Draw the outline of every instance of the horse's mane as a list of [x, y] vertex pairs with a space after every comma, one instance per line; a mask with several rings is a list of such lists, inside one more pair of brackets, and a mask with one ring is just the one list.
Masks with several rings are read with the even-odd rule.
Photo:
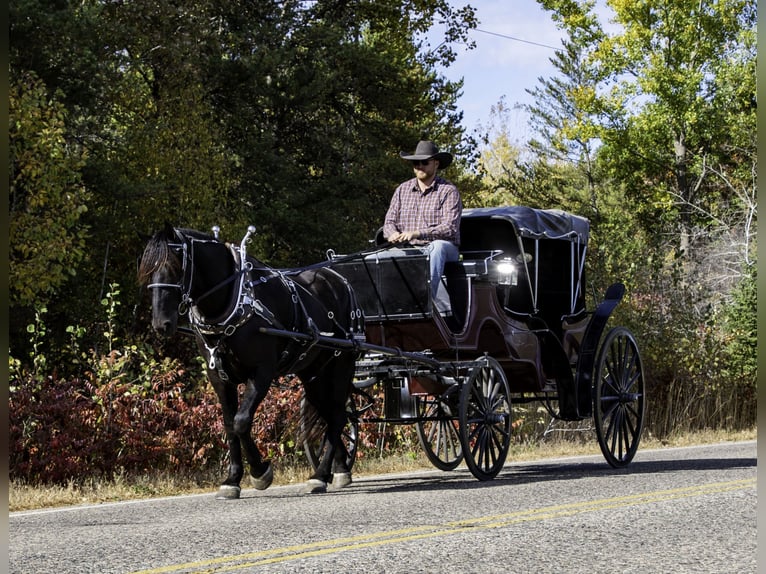
[[181, 260], [173, 251], [168, 244], [173, 241], [174, 237], [168, 235], [166, 228], [154, 234], [147, 244], [145, 248], [139, 264], [137, 273], [139, 286], [143, 286], [147, 284], [154, 272], [161, 269], [165, 269], [169, 272], [175, 272], [181, 270]]
[[185, 228], [179, 228], [175, 229], [168, 225], [153, 235], [146, 246], [138, 267], [138, 282], [140, 286], [145, 286], [156, 271], [162, 270], [169, 274], [177, 274], [181, 272], [183, 263], [181, 257], [169, 245], [179, 242], [184, 237], [193, 239], [215, 241], [211, 235], [196, 230]]

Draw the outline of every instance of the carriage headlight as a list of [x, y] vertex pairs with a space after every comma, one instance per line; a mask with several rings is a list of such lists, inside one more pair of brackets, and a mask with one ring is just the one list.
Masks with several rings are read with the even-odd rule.
[[497, 266], [498, 278], [499, 284], [504, 285], [517, 285], [517, 280], [518, 276], [517, 272], [517, 268], [514, 262], [510, 259], [507, 258], [500, 261]]

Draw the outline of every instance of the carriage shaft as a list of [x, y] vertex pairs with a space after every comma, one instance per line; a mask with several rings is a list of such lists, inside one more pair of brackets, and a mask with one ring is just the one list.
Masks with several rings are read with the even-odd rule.
[[260, 327], [260, 333], [302, 341], [328, 349], [345, 350], [359, 350], [367, 352], [375, 352], [390, 356], [403, 358], [427, 365], [437, 371], [444, 371], [444, 363], [420, 353], [407, 352], [397, 348], [387, 347], [371, 344], [363, 341], [344, 339], [317, 334], [316, 335], [266, 327]]

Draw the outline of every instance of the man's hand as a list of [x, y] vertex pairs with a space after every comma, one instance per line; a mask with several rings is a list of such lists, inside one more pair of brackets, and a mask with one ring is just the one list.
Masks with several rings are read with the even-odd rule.
[[394, 243], [409, 243], [412, 239], [416, 239], [419, 237], [419, 233], [416, 231], [407, 231], [409, 232], [396, 233], [389, 238], [389, 242]]

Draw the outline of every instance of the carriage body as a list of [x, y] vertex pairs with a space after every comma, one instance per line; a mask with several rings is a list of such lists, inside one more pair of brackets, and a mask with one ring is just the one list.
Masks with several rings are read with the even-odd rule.
[[[593, 309], [586, 309], [585, 268], [590, 223], [584, 218], [559, 210], [544, 210], [518, 206], [465, 209], [461, 221], [460, 261], [447, 264], [444, 275], [454, 315], [442, 318], [431, 302], [429, 259], [420, 249], [375, 252], [359, 258], [340, 258], [332, 267], [349, 281], [365, 314], [365, 335], [368, 346], [394, 350], [398, 353], [370, 353], [357, 363], [357, 390], [370, 397], [365, 389], [378, 382], [383, 388], [385, 410], [377, 421], [417, 423], [419, 438], [433, 464], [447, 471], [460, 462], [461, 449], [445, 446], [444, 435], [471, 451], [465, 461], [478, 479], [491, 479], [506, 459], [510, 429], [510, 404], [543, 400], [554, 418], [575, 421], [594, 416], [600, 446], [610, 466], [626, 466], [636, 453], [644, 416], [643, 377], [635, 339], [624, 327], [606, 332], [606, 323], [625, 290], [619, 282], [611, 286]], [[480, 394], [504, 387], [500, 416], [480, 409], [491, 401]], [[486, 431], [501, 445], [497, 452], [486, 453], [471, 445]], [[482, 418], [475, 428], [462, 428]], [[482, 412], [466, 412], [473, 407]], [[479, 461], [483, 457], [494, 462]]]
[[429, 261], [419, 249], [403, 249], [400, 257], [394, 258], [373, 254], [359, 260], [341, 262], [334, 266], [352, 285], [365, 315], [366, 336], [369, 343], [414, 352], [426, 350], [439, 358], [452, 361], [456, 357], [473, 358], [485, 352], [498, 361], [507, 375], [513, 393], [556, 391], [556, 378], [563, 370], [575, 368], [589, 318], [584, 297], [584, 270], [589, 228], [587, 219], [560, 211], [512, 207], [465, 209], [461, 222], [460, 261], [447, 264], [444, 276], [452, 302], [453, 316], [444, 318], [436, 312], [429, 297]]

